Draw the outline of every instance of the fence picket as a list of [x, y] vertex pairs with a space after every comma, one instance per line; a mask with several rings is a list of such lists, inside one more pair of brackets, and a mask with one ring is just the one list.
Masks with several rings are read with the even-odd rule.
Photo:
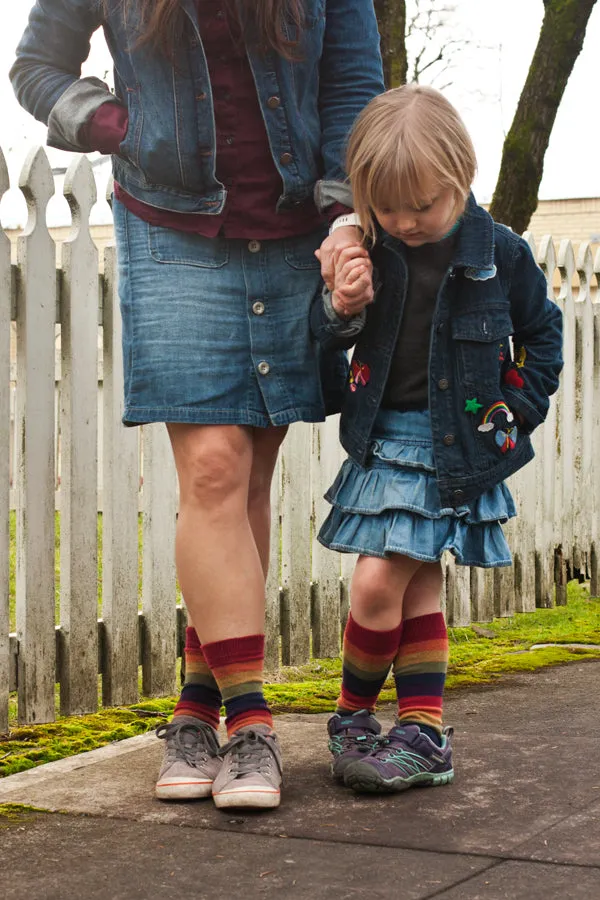
[[148, 696], [165, 696], [175, 692], [177, 634], [175, 558], [176, 483], [175, 470], [170, 444], [165, 425], [143, 425], [143, 522], [142, 609], [144, 618], [143, 669], [143, 693]]
[[281, 522], [281, 460], [278, 459], [275, 468], [271, 485], [270, 501], [271, 505], [271, 517], [269, 567], [265, 588], [265, 666], [268, 672], [274, 673], [280, 668], [280, 629], [281, 607], [280, 597], [281, 585], [281, 551], [280, 544]]
[[284, 665], [301, 665], [310, 659], [310, 556], [311, 543], [310, 526], [310, 453], [311, 437], [310, 426], [306, 423], [296, 423], [291, 426], [283, 444], [281, 460], [282, 470], [282, 576], [283, 598], [282, 621], [282, 660]]
[[574, 569], [586, 577], [589, 571], [589, 537], [592, 525], [592, 493], [593, 438], [592, 429], [594, 401], [594, 313], [592, 305], [591, 284], [593, 273], [593, 259], [589, 243], [585, 242], [580, 245], [577, 260], [580, 287], [574, 303], [575, 319], [575, 359], [576, 363], [575, 384], [575, 429], [574, 466], [576, 474], [573, 499], [574, 517]]
[[339, 468], [338, 436], [339, 428], [339, 416], [331, 416], [324, 423], [312, 426], [312, 468], [311, 472], [313, 537], [312, 546], [313, 590], [313, 614], [312, 619], [313, 641], [313, 655], [318, 658], [338, 656], [340, 648], [340, 583], [341, 567], [340, 556], [322, 546], [317, 539], [318, 531], [330, 508], [323, 495], [333, 482]]
[[[10, 241], [0, 228], [0, 734], [8, 732], [8, 709], [10, 674], [9, 606], [10, 602], [9, 545], [10, 498], [9, 494], [10, 480], [10, 347], [11, 325], [11, 282], [12, 282]], [[9, 178], [4, 156], [0, 149], [0, 201], [9, 187]]]
[[139, 428], [124, 428], [121, 422], [123, 407], [123, 383], [121, 329], [117, 287], [116, 254], [114, 246], [106, 249], [104, 257], [103, 326], [103, 503], [102, 526], [102, 617], [104, 625], [104, 649], [102, 691], [104, 705], [113, 706], [135, 703], [138, 697], [138, 662], [139, 658], [138, 623], [138, 502], [139, 480]]
[[60, 429], [61, 435], [60, 582], [61, 653], [59, 661], [61, 712], [64, 716], [95, 711], [98, 697], [97, 556], [97, 434], [98, 253], [91, 239], [88, 225], [91, 209], [96, 200], [96, 187], [91, 165], [85, 157], [79, 157], [70, 166], [66, 174], [64, 192], [72, 212], [72, 232], [62, 247], [61, 336]]
[[[533, 477], [536, 482], [536, 527], [535, 531], [536, 565], [536, 606], [548, 608], [554, 606], [554, 562], [556, 538], [555, 511], [557, 507], [556, 498], [561, 496], [562, 486], [562, 471], [559, 464], [560, 444], [558, 430], [558, 421], [557, 398], [552, 401], [545, 423], [533, 434], [533, 447], [538, 456]], [[545, 236], [540, 243], [537, 260], [545, 275], [548, 286], [548, 294], [554, 300], [553, 280], [556, 267], [556, 257], [554, 244], [550, 236]]]
[[471, 622], [489, 622], [493, 620], [494, 616], [494, 577], [492, 569], [483, 569], [473, 567], [470, 571], [471, 613]]
[[46, 226], [46, 208], [54, 190], [53, 176], [45, 152], [40, 148], [30, 152], [22, 170], [19, 185], [27, 201], [28, 223], [17, 243], [18, 283], [17, 310], [17, 431], [19, 436], [17, 467], [17, 543], [16, 610], [18, 644], [18, 718], [21, 723], [51, 722], [55, 717], [55, 681], [56, 661], [55, 636], [54, 517], [54, 436], [56, 285], [55, 245]]
[[573, 564], [574, 533], [573, 528], [574, 467], [575, 397], [575, 313], [572, 286], [575, 269], [575, 259], [571, 241], [563, 240], [560, 245], [557, 263], [561, 278], [561, 285], [557, 301], [563, 312], [564, 342], [564, 365], [558, 399], [560, 431], [560, 464], [562, 476], [562, 490], [559, 507], [562, 521], [560, 546], [557, 557], [556, 603], [563, 606], [566, 602], [567, 571]]
[[600, 455], [597, 449], [600, 445], [600, 249], [594, 257], [594, 271], [596, 286], [593, 295], [592, 307], [594, 328], [593, 333], [593, 406], [589, 413], [592, 419], [592, 444], [595, 451], [593, 455], [592, 470], [592, 517], [590, 543], [590, 592], [593, 597], [600, 597], [600, 581], [599, 562], [598, 558], [600, 553], [600, 491], [598, 486], [600, 479]]
[[471, 595], [471, 576], [469, 567], [456, 564], [454, 558], [451, 554], [447, 554], [446, 571], [446, 614], [447, 624], [452, 627], [459, 627], [468, 625], [470, 621]]
[[[496, 617], [506, 617], [514, 614], [516, 605], [515, 570], [514, 561], [511, 566], [499, 567], [494, 569], [494, 609]], [[516, 521], [513, 517], [502, 527], [509, 545], [511, 549], [515, 548], [517, 541], [517, 530]], [[507, 480], [507, 484], [514, 497], [516, 493], [516, 481], [514, 476]]]
[[[536, 524], [538, 485], [530, 467], [517, 471], [514, 479], [515, 499], [518, 512], [518, 517], [515, 525], [516, 537], [513, 548], [515, 597], [515, 611], [520, 612], [534, 611], [536, 604]], [[535, 240], [529, 232], [524, 235], [535, 259], [537, 255]], [[534, 439], [539, 443], [538, 437], [534, 434]]]

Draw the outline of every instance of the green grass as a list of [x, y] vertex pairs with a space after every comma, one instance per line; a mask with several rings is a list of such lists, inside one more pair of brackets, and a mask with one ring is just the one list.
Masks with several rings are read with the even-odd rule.
[[[450, 629], [450, 663], [447, 682], [447, 690], [497, 683], [504, 675], [600, 657], [600, 599], [590, 599], [587, 589], [573, 581], [568, 588], [568, 606], [501, 618], [484, 626], [494, 637], [480, 637], [471, 627]], [[169, 718], [177, 698], [142, 700], [130, 708], [106, 709], [89, 716], [60, 718], [53, 724], [22, 727], [11, 724], [12, 731], [0, 740], [0, 776], [6, 776], [54, 760], [95, 748], [151, 730]], [[340, 689], [341, 662], [338, 658], [315, 660], [304, 666], [283, 668], [265, 687], [265, 694], [274, 712], [330, 712]], [[572, 650], [561, 646], [531, 651], [529, 647], [539, 643], [574, 643], [599, 644], [594, 650]], [[389, 680], [382, 693], [381, 703], [394, 702], [393, 683]], [[11, 713], [14, 717], [17, 705], [12, 697]]]

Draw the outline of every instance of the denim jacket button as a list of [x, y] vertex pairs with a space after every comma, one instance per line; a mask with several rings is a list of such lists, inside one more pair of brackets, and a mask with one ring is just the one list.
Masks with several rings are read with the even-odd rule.
[[443, 441], [444, 445], [448, 446], [452, 446], [455, 442], [455, 435], [453, 434], [449, 433], [445, 435], [444, 434]]
[[281, 102], [279, 97], [275, 96], [271, 96], [267, 101], [267, 105], [269, 109], [273, 110], [279, 107]]
[[281, 155], [279, 160], [281, 165], [286, 166], [290, 164], [293, 160], [293, 158], [291, 154], [286, 152]]
[[449, 383], [448, 379], [444, 378], [440, 378], [438, 382], [438, 388], [443, 391], [447, 390], [449, 387]]
[[458, 503], [462, 502], [464, 498], [464, 491], [460, 489], [453, 491], [453, 496], [454, 500]]

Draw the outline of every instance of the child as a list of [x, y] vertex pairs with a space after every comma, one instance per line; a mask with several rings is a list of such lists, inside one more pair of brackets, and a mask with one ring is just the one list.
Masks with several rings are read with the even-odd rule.
[[[348, 169], [356, 210], [370, 253], [362, 247], [346, 248], [337, 256], [334, 285], [313, 303], [310, 325], [324, 348], [355, 346], [341, 417], [340, 438], [349, 455], [326, 497], [333, 507], [318, 536], [332, 550], [359, 554], [351, 586], [351, 610], [344, 637], [342, 691], [328, 726], [333, 775], [358, 792], [396, 792], [413, 786], [445, 784], [453, 780], [451, 730], [442, 726], [442, 698], [448, 658], [448, 637], [440, 605], [442, 552], [450, 549], [459, 565], [490, 567], [510, 565], [512, 559], [500, 525], [516, 513], [505, 479], [534, 456], [529, 435], [544, 419], [561, 370], [562, 319], [558, 307], [548, 300], [546, 281], [524, 240], [497, 223], [475, 201], [470, 190], [477, 166], [472, 143], [457, 112], [439, 92], [422, 86], [403, 86], [372, 99], [358, 119], [348, 145]], [[398, 721], [384, 739], [374, 713], [375, 703], [392, 666], [398, 699]], [[372, 270], [379, 286], [373, 303]]]

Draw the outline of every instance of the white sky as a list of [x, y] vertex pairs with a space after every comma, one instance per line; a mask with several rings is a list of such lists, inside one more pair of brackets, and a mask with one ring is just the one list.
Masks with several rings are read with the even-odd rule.
[[[543, 0], [453, 0], [456, 11], [452, 24], [452, 34], [470, 34], [474, 45], [455, 54], [455, 65], [450, 76], [441, 76], [434, 84], [442, 88], [451, 77], [452, 83], [445, 91], [462, 113], [474, 141], [479, 163], [479, 171], [475, 184], [476, 197], [483, 203], [491, 198], [499, 168], [503, 139], [510, 125], [538, 37], [543, 14]], [[599, 3], [592, 13], [583, 50], [576, 64], [562, 101], [545, 161], [545, 170], [540, 192], [541, 199], [600, 196], [600, 167], [597, 162], [600, 139], [600, 122], [593, 103], [597, 94], [597, 49], [600, 45], [600, 7]], [[19, 171], [30, 147], [45, 143], [45, 127], [35, 121], [18, 106], [7, 78], [16, 45], [26, 24], [31, 2], [20, 0], [3, 19], [0, 40], [0, 144], [8, 163], [12, 185], [17, 185]], [[23, 224], [26, 217], [25, 203], [17, 188], [12, 187], [0, 204], [0, 219], [5, 228]], [[103, 76], [111, 64], [102, 36], [98, 33], [93, 40], [90, 58], [85, 65], [84, 74]], [[55, 196], [48, 208], [48, 224], [64, 224], [70, 220], [65, 198]], [[110, 221], [109, 208], [103, 198], [94, 208], [91, 219], [97, 222]], [[97, 168], [98, 194], [103, 197], [109, 177], [109, 165], [105, 164]], [[67, 166], [74, 155], [50, 149], [49, 154], [52, 166]]]

